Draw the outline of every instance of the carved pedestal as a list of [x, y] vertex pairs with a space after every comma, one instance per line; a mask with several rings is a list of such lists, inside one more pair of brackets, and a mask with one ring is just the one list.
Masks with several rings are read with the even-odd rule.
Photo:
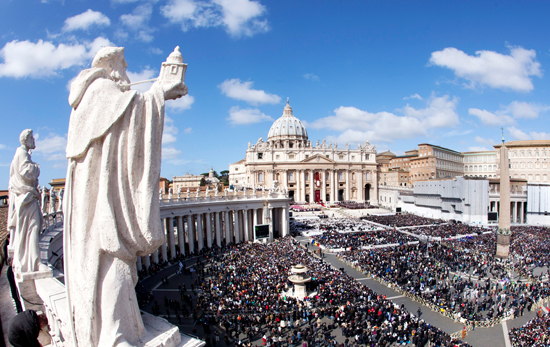
[[512, 235], [505, 235], [497, 234], [497, 242], [496, 257], [502, 259], [507, 259], [509, 255], [510, 240], [511, 236]]

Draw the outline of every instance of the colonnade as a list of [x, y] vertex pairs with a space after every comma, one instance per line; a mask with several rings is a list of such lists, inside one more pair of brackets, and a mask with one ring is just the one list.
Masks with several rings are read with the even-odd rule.
[[[512, 223], [517, 223], [522, 224], [526, 222], [525, 214], [525, 210], [526, 202], [522, 201], [511, 201], [510, 204], [511, 204], [510, 211], [511, 212], [510, 221]], [[500, 201], [490, 201], [490, 210], [493, 212], [500, 212]]]
[[[343, 200], [347, 201], [351, 200], [360, 201], [365, 201], [365, 184], [370, 183], [376, 190], [376, 173], [369, 170], [335, 169], [299, 169], [295, 170], [285, 170], [283, 174], [285, 185], [295, 184], [295, 188], [288, 188], [295, 191], [294, 201], [306, 201], [306, 195], [309, 195], [309, 203], [315, 202], [315, 191], [320, 189], [320, 200], [327, 202], [328, 201], [334, 202], [339, 201], [338, 192], [340, 189], [340, 184], [343, 184], [341, 190], [343, 190]], [[288, 171], [295, 171], [295, 176], [294, 181], [288, 181]], [[315, 187], [316, 183], [314, 179], [316, 171], [320, 177], [320, 187]], [[377, 196], [377, 192], [375, 191], [371, 196]], [[338, 173], [342, 173], [342, 178], [341, 180]], [[351, 179], [353, 174], [355, 174], [355, 178]], [[367, 173], [370, 173], [368, 180]], [[351, 193], [354, 189], [355, 194]], [[327, 200], [327, 191], [329, 195]], [[329, 186], [327, 190], [327, 182]], [[309, 183], [309, 187], [305, 186]]]
[[220, 247], [224, 244], [237, 243], [255, 240], [254, 227], [260, 224], [270, 224], [270, 242], [275, 237], [289, 235], [288, 206], [282, 207], [272, 207], [232, 209], [226, 206], [225, 210], [191, 213], [182, 213], [168, 217], [162, 219], [165, 235], [165, 241], [160, 248], [148, 256], [139, 257], [136, 264], [138, 271], [160, 261], [168, 261], [178, 255], [198, 253], [206, 247], [210, 248], [214, 245]]

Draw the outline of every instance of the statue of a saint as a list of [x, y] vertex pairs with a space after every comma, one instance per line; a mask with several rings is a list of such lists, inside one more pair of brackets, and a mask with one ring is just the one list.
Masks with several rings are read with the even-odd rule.
[[17, 149], [10, 168], [9, 193], [8, 229], [10, 233], [10, 248], [13, 252], [13, 263], [14, 271], [21, 273], [40, 271], [42, 266], [47, 269], [46, 265], [41, 264], [39, 246], [39, 237], [43, 222], [43, 218], [39, 201], [41, 196], [38, 190], [38, 177], [40, 173], [39, 165], [32, 161], [29, 151], [35, 148], [35, 141], [32, 129], [26, 129], [20, 135], [21, 146]]
[[[136, 265], [137, 256], [146, 256], [157, 250], [164, 241], [164, 231], [160, 216], [158, 183], [160, 178], [162, 138], [165, 100], [176, 99], [188, 93], [182, 78], [178, 81], [159, 78], [148, 91], [141, 94], [129, 88], [123, 47], [104, 47], [95, 56], [90, 69], [83, 70], [72, 83], [68, 101], [73, 109], [70, 117], [66, 155], [69, 161], [65, 191], [64, 247], [65, 281], [69, 293], [70, 312], [74, 317], [75, 332], [78, 346], [134, 346], [142, 344], [145, 331], [134, 288], [138, 280]], [[173, 51], [166, 64], [174, 62], [172, 72], [184, 64], [180, 51]]]

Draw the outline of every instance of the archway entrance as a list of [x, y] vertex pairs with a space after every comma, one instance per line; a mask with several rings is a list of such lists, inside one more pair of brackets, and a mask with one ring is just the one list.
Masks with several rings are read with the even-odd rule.
[[345, 190], [341, 189], [339, 190], [338, 191], [338, 201], [343, 201], [344, 199], [344, 191]]
[[365, 185], [365, 192], [364, 197], [365, 195], [365, 201], [369, 201], [370, 199], [370, 193], [371, 185], [370, 183]]
[[290, 201], [295, 201], [294, 196], [295, 191], [294, 190], [290, 190], [289, 193], [289, 198], [292, 200]]

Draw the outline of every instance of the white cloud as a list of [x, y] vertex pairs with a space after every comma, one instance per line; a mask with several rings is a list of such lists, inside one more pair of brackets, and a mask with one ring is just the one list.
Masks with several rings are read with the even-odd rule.
[[163, 147], [162, 150], [162, 159], [165, 160], [170, 160], [179, 159], [179, 155], [183, 152], [173, 147]]
[[530, 92], [534, 87], [530, 76], [536, 76], [541, 77], [540, 63], [536, 62], [536, 52], [533, 50], [527, 50], [521, 47], [510, 47], [510, 55], [506, 55], [491, 51], [476, 51], [475, 56], [471, 56], [462, 51], [452, 47], [448, 47], [440, 51], [433, 52], [429, 61], [432, 64], [452, 69], [457, 77], [466, 79], [469, 82], [468, 87], [487, 86], [494, 88], [507, 89], [522, 92]]
[[339, 142], [345, 142], [349, 143], [370, 141], [391, 142], [397, 139], [413, 138], [422, 135], [428, 135], [430, 130], [438, 128], [447, 128], [455, 126], [460, 122], [455, 110], [459, 99], [447, 96], [437, 97], [432, 95], [423, 109], [415, 109], [408, 105], [401, 110], [402, 116], [387, 112], [372, 113], [353, 107], [346, 107], [342, 106], [334, 110], [335, 115], [319, 119], [308, 125], [314, 128], [325, 128], [342, 133], [333, 139]]
[[165, 116], [164, 125], [164, 129], [163, 133], [162, 144], [164, 145], [176, 142], [177, 140], [178, 128], [174, 125], [174, 121], [171, 117]]
[[15, 40], [7, 43], [0, 51], [0, 56], [4, 61], [0, 66], [0, 77], [12, 77], [16, 78], [27, 77], [38, 78], [58, 75], [60, 71], [75, 66], [82, 66], [86, 65], [99, 49], [104, 46], [110, 46], [114, 45], [108, 39], [101, 37], [97, 37], [94, 41], [81, 43], [69, 44], [60, 44], [56, 47], [52, 42], [40, 40], [36, 43], [28, 41], [19, 41]]
[[141, 0], [112, 0], [110, 1], [114, 4], [122, 4], [133, 3]]
[[473, 139], [478, 143], [487, 146], [492, 146], [497, 143], [494, 140], [490, 139], [485, 139], [479, 136], [477, 136]]
[[161, 8], [161, 13], [165, 17], [172, 23], [180, 25], [183, 31], [187, 31], [191, 28], [212, 27], [223, 27], [229, 35], [236, 38], [244, 36], [250, 37], [257, 33], [265, 32], [269, 30], [267, 19], [260, 19], [266, 12], [265, 7], [257, 1], [251, 0], [169, 0], [167, 4]]
[[502, 113], [511, 114], [515, 118], [533, 119], [538, 118], [540, 112], [548, 111], [550, 107], [542, 104], [538, 104], [523, 102], [514, 101], [506, 106], [502, 107]]
[[474, 108], [470, 108], [468, 111], [469, 114], [478, 117], [483, 124], [490, 126], [498, 126], [516, 124], [515, 120], [510, 116], [502, 114], [498, 115], [485, 110]]
[[184, 133], [187, 134], [188, 134], [192, 133], [192, 129], [193, 128], [189, 127], [185, 129], [184, 128]]
[[275, 94], [269, 94], [262, 90], [251, 89], [253, 85], [252, 81], [243, 82], [239, 79], [235, 78], [235, 79], [226, 80], [218, 86], [221, 90], [223, 94], [230, 98], [244, 101], [252, 105], [266, 104], [276, 104], [280, 102], [281, 98]]
[[120, 19], [123, 25], [127, 27], [130, 31], [134, 31], [136, 39], [140, 40], [144, 42], [151, 42], [154, 38], [152, 34], [154, 31], [154, 29], [150, 28], [148, 24], [152, 14], [152, 4], [148, 3], [136, 7], [131, 14], [125, 14], [120, 16]]
[[176, 100], [167, 100], [165, 104], [167, 108], [172, 110], [175, 111], [181, 111], [185, 110], [190, 109], [192, 105], [194, 102], [194, 97], [190, 95], [186, 95]]
[[66, 32], [77, 30], [86, 30], [95, 25], [99, 27], [108, 26], [110, 25], [110, 21], [108, 17], [100, 12], [89, 9], [87, 11], [76, 16], [70, 17], [65, 20], [65, 24], [62, 30]]
[[67, 140], [66, 137], [51, 133], [49, 133], [44, 140], [39, 140], [39, 134], [36, 134], [36, 147], [35, 152], [38, 153], [43, 154], [44, 158], [49, 161], [64, 160], [66, 159], [65, 152], [67, 144]]
[[533, 131], [529, 132], [529, 134], [514, 127], [509, 127], [507, 129], [512, 137], [517, 140], [550, 140], [550, 133], [542, 132], [537, 132]]
[[409, 97], [404, 97], [403, 100], [414, 99], [423, 100], [423, 98], [418, 94], [412, 94], [414, 95], [410, 95]]
[[316, 75], [311, 73], [307, 73], [303, 75], [304, 78], [310, 80], [314, 81], [318, 81], [321, 79]]
[[273, 121], [273, 118], [269, 116], [264, 114], [258, 109], [253, 109], [249, 108], [245, 109], [242, 109], [237, 106], [233, 106], [229, 111], [229, 118], [227, 118], [231, 124], [236, 125], [243, 125], [256, 123], [264, 121]]
[[[139, 72], [135, 72], [127, 71], [127, 75], [132, 83], [152, 79], [158, 77], [158, 72], [152, 69], [147, 66], [146, 68]], [[135, 85], [130, 88], [137, 90], [142, 93], [148, 91], [154, 82], [146, 83]]]
[[158, 55], [163, 54], [163, 51], [159, 48], [153, 47], [151, 47], [147, 50], [152, 54]]
[[507, 129], [512, 137], [515, 139], [520, 140], [530, 140], [531, 138], [531, 136], [526, 133], [515, 127], [508, 127]]
[[469, 108], [469, 114], [478, 117], [483, 124], [491, 126], [512, 125], [516, 124], [516, 119], [533, 119], [538, 118], [540, 112], [544, 112], [550, 109], [547, 105], [515, 101], [505, 106], [500, 106], [499, 110], [492, 112], [475, 108]]
[[473, 147], [468, 147], [468, 151], [473, 152], [489, 151], [491, 150], [485, 147], [477, 146], [471, 146]]
[[0, 144], [0, 150], [7, 148], [6, 147], [6, 145], [2, 144]]

